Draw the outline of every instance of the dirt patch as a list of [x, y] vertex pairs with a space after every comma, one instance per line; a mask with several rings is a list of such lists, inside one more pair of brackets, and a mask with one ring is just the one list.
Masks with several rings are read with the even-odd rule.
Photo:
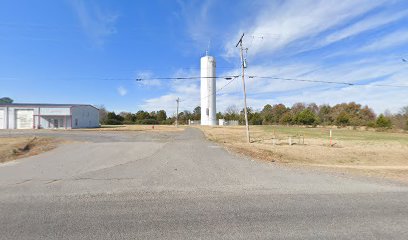
[[58, 139], [53, 138], [33, 137], [9, 137], [5, 138], [0, 138], [0, 163], [2, 163], [13, 160], [39, 154], [53, 149], [59, 145], [63, 141]]
[[302, 166], [308, 166], [327, 169], [331, 169], [335, 171], [346, 172], [396, 179], [408, 182], [408, 134], [404, 133], [386, 132], [379, 132], [362, 130], [344, 129], [331, 129], [333, 134], [332, 141], [330, 146], [329, 128], [310, 128], [286, 126], [251, 126], [251, 134], [252, 144], [245, 143], [246, 137], [244, 127], [238, 127], [199, 127], [204, 133], [208, 139], [222, 144], [232, 151], [259, 159], [281, 163]]

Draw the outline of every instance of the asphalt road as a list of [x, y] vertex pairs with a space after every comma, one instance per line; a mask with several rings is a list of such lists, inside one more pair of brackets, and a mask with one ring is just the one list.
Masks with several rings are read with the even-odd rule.
[[[82, 132], [38, 132], [34, 134], [58, 136], [77, 141], [40, 155], [0, 165], [0, 239], [408, 239], [408, 187], [393, 183], [316, 171], [288, 168], [274, 164], [249, 159], [229, 153], [216, 144], [206, 141], [199, 130], [189, 129], [183, 132], [165, 133], [128, 133], [124, 132], [108, 133]], [[4, 135], [33, 134], [33, 132], [16, 132], [7, 133], [0, 132], [0, 136]]]

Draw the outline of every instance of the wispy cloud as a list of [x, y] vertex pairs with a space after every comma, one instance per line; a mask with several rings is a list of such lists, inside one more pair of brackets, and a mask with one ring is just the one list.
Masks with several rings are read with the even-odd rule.
[[327, 36], [321, 45], [325, 45], [342, 40], [359, 34], [385, 25], [399, 20], [403, 18], [408, 16], [408, 10], [404, 10], [399, 12], [395, 13], [388, 11], [377, 14], [376, 15], [367, 17], [341, 30], [335, 32]]
[[[162, 109], [166, 110], [170, 114], [175, 113], [176, 109], [176, 99], [180, 97], [180, 111], [187, 110], [191, 110], [200, 104], [200, 79], [175, 79], [177, 80], [172, 80], [166, 83], [166, 87], [168, 87], [167, 93], [161, 96], [147, 99], [139, 106], [141, 109], [145, 109], [149, 111], [156, 111]], [[188, 70], [180, 69], [175, 71], [172, 75], [172, 77], [184, 77], [199, 76], [199, 70]]]
[[[288, 107], [297, 102], [314, 102], [318, 104], [334, 104], [353, 101], [373, 107], [378, 114], [388, 109], [396, 113], [402, 107], [401, 102], [406, 94], [407, 88], [402, 88], [371, 86], [371, 84], [408, 85], [404, 82], [408, 73], [408, 69], [398, 61], [380, 59], [373, 61], [358, 61], [321, 68], [318, 63], [284, 65], [280, 64], [252, 66], [247, 72], [247, 76], [253, 75], [264, 76], [284, 76], [290, 78], [296, 78], [325, 81], [342, 82], [363, 83], [364, 85], [348, 86], [344, 85], [286, 81], [272, 79], [246, 78], [246, 83], [249, 107], [259, 110], [266, 104], [285, 103]], [[200, 80], [178, 80], [169, 83], [169, 91], [164, 95], [146, 100], [140, 107], [150, 111], [164, 109], [170, 114], [175, 112], [176, 101], [177, 97], [181, 98], [180, 110], [191, 110], [200, 104]], [[217, 93], [217, 111], [224, 111], [228, 106], [235, 105], [243, 109], [242, 83], [239, 77], [229, 85]], [[229, 82], [224, 79], [217, 79], [217, 90]], [[225, 72], [219, 74], [228, 75], [232, 73]], [[316, 69], [314, 72], [309, 69]]]
[[[237, 56], [236, 41], [243, 32], [247, 33], [246, 47], [250, 47], [248, 53], [253, 60], [247, 70], [247, 75], [270, 76], [316, 80], [320, 81], [347, 82], [362, 84], [353, 86], [304, 82], [285, 81], [271, 79], [247, 78], [248, 105], [259, 110], [266, 104], [284, 103], [289, 106], [296, 102], [310, 102], [335, 104], [343, 102], [355, 101], [373, 107], [377, 113], [387, 110], [396, 111], [404, 104], [400, 101], [406, 94], [406, 88], [379, 87], [374, 84], [407, 85], [404, 80], [408, 73], [408, 68], [390, 52], [385, 52], [379, 56], [371, 55], [372, 51], [387, 49], [408, 41], [408, 34], [405, 29], [395, 30], [401, 21], [405, 21], [408, 16], [408, 11], [397, 8], [390, 1], [352, 0], [336, 1], [332, 0], [278, 1], [265, 1], [259, 9], [235, 24], [240, 26], [224, 34], [230, 38], [224, 40], [224, 60], [231, 60], [231, 56]], [[191, 110], [200, 103], [199, 80], [190, 82], [170, 81], [168, 90], [164, 95], [146, 100], [143, 106], [155, 111], [156, 104], [169, 111], [175, 111], [175, 98], [180, 97], [183, 101], [180, 108]], [[243, 108], [241, 80], [237, 79], [217, 94], [217, 111], [224, 111], [230, 104]], [[204, 30], [214, 28], [218, 32], [217, 26], [205, 19], [209, 11], [207, 6], [197, 5], [196, 14], [191, 22], [193, 26], [204, 26]], [[344, 40], [353, 36], [352, 50], [348, 44], [337, 46], [331, 44]], [[190, 30], [192, 38], [204, 33], [198, 28]], [[232, 71], [225, 71], [217, 70], [218, 75], [237, 75]], [[217, 89], [226, 84], [225, 79], [217, 79]], [[374, 41], [371, 38], [383, 32], [388, 34]], [[370, 42], [361, 51], [357, 51], [360, 46], [366, 41]], [[288, 54], [282, 61], [280, 53]], [[262, 40], [252, 36], [265, 36]], [[199, 74], [190, 72], [190, 77]], [[322, 58], [331, 55], [329, 60]], [[293, 55], [300, 58], [294, 60]], [[199, 37], [204, 38], [205, 34]]]
[[314, 0], [296, 1], [284, 1], [279, 4], [275, 2], [271, 2], [270, 6], [260, 11], [257, 16], [256, 24], [239, 30], [235, 33], [236, 39], [226, 42], [225, 47], [226, 51], [224, 56], [229, 57], [236, 55], [235, 42], [241, 33], [246, 32], [248, 36], [264, 36], [264, 40], [255, 42], [250, 50], [252, 54], [262, 53], [263, 54], [272, 53], [289, 45], [297, 41], [302, 47], [315, 36], [336, 26], [346, 23], [352, 19], [371, 10], [385, 2], [385, 0], [379, 0], [375, 1], [367, 0], [346, 0], [342, 1], [324, 0]]
[[211, 8], [216, 5], [217, 2], [213, 0], [201, 0], [199, 1], [195, 0], [191, 0], [187, 1], [177, 0], [178, 4], [180, 8], [182, 17], [185, 18], [186, 30], [192, 40], [199, 44], [203, 46], [207, 46], [212, 37], [215, 33], [215, 29], [211, 26], [212, 20], [211, 22], [210, 12]]
[[161, 81], [158, 79], [154, 79], [154, 73], [151, 71], [140, 71], [136, 73], [136, 79], [142, 79], [141, 81], [137, 81], [137, 84], [144, 87], [158, 87], [162, 86], [162, 81]]
[[398, 46], [404, 44], [408, 43], [408, 30], [400, 30], [391, 33], [373, 41], [369, 44], [365, 46], [360, 49], [362, 51], [376, 51]]
[[[345, 102], [354, 101], [371, 106], [379, 113], [388, 109], [395, 112], [402, 106], [400, 99], [406, 94], [407, 88], [394, 87], [374, 86], [383, 84], [390, 85], [401, 85], [408, 86], [405, 81], [408, 70], [402, 63], [391, 57], [385, 58], [370, 60], [362, 60], [340, 64], [333, 66], [320, 67], [319, 63], [297, 64], [285, 65], [281, 63], [276, 63], [272, 65], [264, 65], [254, 66], [247, 70], [248, 75], [269, 76], [285, 76], [291, 78], [306, 79], [323, 81], [361, 83], [365, 85], [349, 86], [345, 85], [314, 83], [255, 78], [247, 80], [248, 104], [258, 110], [268, 103], [272, 104], [283, 103], [290, 105], [296, 102], [315, 102], [319, 104], [329, 103], [334, 104]], [[236, 81], [225, 89], [217, 101], [217, 104], [224, 107], [235, 100], [239, 105], [242, 101], [242, 87], [239, 81]], [[311, 72], [310, 69], [317, 69]]]
[[120, 96], [124, 96], [127, 95], [128, 92], [126, 88], [122, 86], [120, 86], [117, 88], [117, 92]]
[[100, 5], [93, 1], [75, 0], [69, 1], [85, 33], [96, 46], [102, 46], [105, 42], [107, 37], [111, 35], [116, 33], [115, 25], [119, 15], [108, 10], [100, 8]]

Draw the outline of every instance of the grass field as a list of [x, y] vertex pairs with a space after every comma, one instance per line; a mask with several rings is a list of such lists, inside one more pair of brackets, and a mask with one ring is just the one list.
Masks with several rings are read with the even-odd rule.
[[55, 148], [62, 141], [51, 138], [47, 138], [17, 137], [8, 137], [6, 138], [0, 138], [0, 163], [6, 162], [20, 158], [26, 157], [39, 154], [43, 152], [48, 151]]
[[[408, 181], [408, 133], [377, 132], [372, 130], [357, 130], [332, 128], [332, 146], [330, 145], [329, 128], [311, 128], [287, 126], [250, 126], [251, 140], [251, 144], [246, 144], [246, 136], [244, 127], [239, 126], [235, 127], [199, 127], [209, 139], [222, 144], [233, 151], [261, 159], [271, 161], [289, 164], [334, 169], [338, 171], [361, 173], [406, 181]], [[289, 145], [289, 138], [290, 136], [293, 145]]]

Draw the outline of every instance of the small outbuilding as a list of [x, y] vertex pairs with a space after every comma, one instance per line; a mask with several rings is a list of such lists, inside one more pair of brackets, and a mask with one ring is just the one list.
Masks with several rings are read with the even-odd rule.
[[17, 103], [10, 104], [0, 104], [0, 129], [63, 129], [86, 128], [94, 128], [99, 127], [99, 109], [91, 105], [83, 104], [49, 104]]

